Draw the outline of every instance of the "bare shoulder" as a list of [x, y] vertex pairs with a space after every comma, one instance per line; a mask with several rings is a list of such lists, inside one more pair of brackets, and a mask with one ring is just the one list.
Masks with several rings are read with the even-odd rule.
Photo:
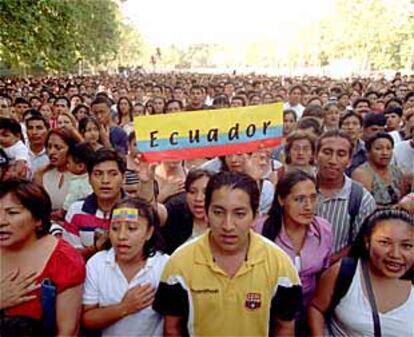
[[371, 191], [371, 186], [373, 177], [371, 173], [366, 168], [361, 165], [354, 170], [351, 176], [352, 179], [359, 182], [369, 191]]

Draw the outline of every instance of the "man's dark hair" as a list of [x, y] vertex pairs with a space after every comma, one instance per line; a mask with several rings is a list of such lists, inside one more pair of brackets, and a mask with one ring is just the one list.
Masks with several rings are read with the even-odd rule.
[[70, 103], [69, 99], [65, 96], [59, 96], [57, 97], [56, 97], [55, 101], [54, 105], [55, 104], [60, 100], [61, 100], [65, 101], [68, 108], [70, 107]]
[[42, 116], [42, 114], [37, 110], [33, 108], [31, 108], [27, 110], [23, 113], [23, 120], [25, 120], [30, 117], [33, 116]]
[[321, 134], [322, 130], [320, 122], [314, 117], [310, 116], [308, 117], [303, 117], [297, 122], [296, 129], [306, 129], [311, 128], [314, 130], [315, 134], [319, 136]]
[[390, 106], [385, 109], [383, 115], [386, 116], [388, 114], [394, 113], [398, 115], [400, 117], [402, 117], [403, 113], [403, 109], [401, 107], [397, 106]]
[[377, 92], [372, 90], [367, 92], [364, 94], [365, 99], [366, 98], [369, 98], [367, 97], [373, 94], [376, 95], [377, 98], [381, 97], [379, 96], [381, 95]]
[[353, 117], [357, 118], [360, 124], [360, 126], [363, 126], [363, 120], [362, 116], [361, 116], [353, 111], [349, 111], [341, 118], [339, 124], [339, 128], [342, 128], [342, 126], [345, 120], [351, 117]]
[[240, 100], [242, 102], [242, 106], [246, 106], [246, 101], [244, 97], [239, 95], [237, 95], [233, 97], [232, 100], [232, 101], [235, 100]]
[[294, 90], [299, 89], [303, 95], [304, 91], [304, 90], [302, 86], [300, 85], [292, 85], [294, 86], [290, 87], [289, 92], [290, 95]]
[[389, 99], [385, 104], [384, 109], [386, 109], [391, 105], [389, 104], [394, 103], [393, 105], [403, 106], [403, 104], [402, 100], [396, 97], [393, 97]]
[[89, 162], [87, 166], [88, 173], [89, 175], [93, 172], [94, 167], [101, 163], [108, 161], [115, 161], [121, 173], [124, 174], [126, 170], [126, 163], [125, 158], [116, 152], [115, 150], [107, 148], [101, 148], [96, 151], [93, 160]]
[[32, 121], [42, 121], [47, 130], [51, 129], [50, 128], [50, 125], [47, 119], [40, 114], [41, 115], [36, 114], [32, 114], [27, 118], [25, 120], [25, 124], [27, 128], [29, 124]]
[[257, 182], [253, 178], [246, 174], [236, 172], [224, 171], [218, 173], [211, 177], [207, 185], [205, 195], [205, 208], [207, 213], [212, 200], [212, 196], [215, 191], [223, 187], [228, 187], [233, 190], [236, 189], [240, 189], [248, 195], [250, 199], [250, 206], [252, 211], [255, 216], [259, 206], [260, 193]]
[[414, 97], [414, 91], [411, 91], [407, 93], [404, 98], [404, 103], [405, 103], [412, 97]]
[[91, 104], [91, 108], [94, 105], [101, 104], [105, 104], [109, 108], [111, 107], [111, 103], [110, 103], [109, 99], [103, 96], [97, 96], [93, 101]]
[[350, 96], [349, 93], [345, 92], [340, 93], [337, 97], [337, 98], [339, 101], [342, 97], [347, 96], [349, 97]]
[[30, 105], [28, 101], [25, 98], [21, 97], [17, 97], [14, 102], [14, 106], [18, 105], [19, 104], [25, 104]]
[[387, 125], [386, 124], [386, 119], [384, 115], [383, 114], [369, 113], [366, 116], [365, 115], [363, 127], [366, 128], [367, 128], [374, 125], [383, 126]]
[[182, 101], [174, 99], [169, 99], [171, 100], [167, 101], [166, 106], [167, 108], [169, 104], [176, 103], [179, 105], [180, 109], [180, 110], [184, 109], [184, 107]]
[[190, 93], [195, 90], [199, 90], [203, 92], [203, 87], [201, 85], [195, 84], [193, 85], [192, 85], [190, 89]]
[[40, 101], [41, 101], [41, 98], [38, 96], [31, 96], [29, 100], [29, 102], [33, 102], [31, 101], [36, 99]]
[[392, 94], [394, 98], [395, 96], [396, 98], [396, 95], [394, 91], [390, 90], [386, 91], [383, 95], [383, 97], [385, 97], [389, 95], [390, 94]]
[[319, 152], [322, 146], [322, 141], [328, 138], [342, 138], [347, 140], [349, 144], [350, 148], [349, 149], [349, 156], [351, 159], [353, 152], [354, 145], [351, 138], [348, 134], [341, 130], [337, 129], [333, 129], [325, 132], [319, 137], [316, 143], [316, 153], [320, 153]]
[[93, 148], [90, 144], [86, 142], [81, 142], [83, 143], [78, 143], [73, 146], [69, 148], [68, 153], [73, 159], [78, 164], [82, 163], [86, 165], [86, 167], [91, 164], [88, 164], [94, 160], [95, 152]]
[[366, 98], [359, 98], [355, 100], [352, 105], [353, 109], [355, 109], [359, 104], [363, 102], [368, 104], [368, 107], [371, 108], [371, 102]]

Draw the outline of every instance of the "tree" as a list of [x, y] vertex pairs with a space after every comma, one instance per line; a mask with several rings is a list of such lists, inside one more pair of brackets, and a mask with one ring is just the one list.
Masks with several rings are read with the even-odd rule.
[[[135, 58], [141, 41], [128, 25], [124, 24], [122, 15], [115, 0], [6, 0], [0, 0], [0, 59], [11, 68], [32, 70], [36, 68], [46, 71], [70, 71], [81, 61], [93, 66], [107, 63], [114, 60], [119, 55], [126, 59], [128, 55]], [[127, 41], [131, 42], [127, 49], [119, 52], [121, 44]]]

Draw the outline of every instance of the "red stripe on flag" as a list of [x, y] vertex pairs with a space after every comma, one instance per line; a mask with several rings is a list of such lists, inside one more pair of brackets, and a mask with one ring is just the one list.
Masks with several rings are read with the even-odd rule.
[[142, 159], [147, 162], [156, 162], [169, 159], [178, 160], [184, 160], [193, 159], [214, 157], [238, 153], [254, 152], [255, 151], [262, 147], [274, 147], [278, 145], [282, 142], [282, 137], [278, 138], [274, 138], [243, 143], [235, 144], [230, 144], [219, 146], [215, 146], [192, 148], [154, 152], [150, 152], [142, 153]]

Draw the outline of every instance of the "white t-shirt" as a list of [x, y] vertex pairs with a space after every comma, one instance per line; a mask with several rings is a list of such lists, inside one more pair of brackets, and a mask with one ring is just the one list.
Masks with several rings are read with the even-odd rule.
[[391, 131], [387, 133], [392, 137], [394, 141], [394, 145], [395, 145], [403, 141], [404, 140], [401, 135], [399, 131], [397, 131], [393, 130], [395, 131]]
[[29, 154], [29, 150], [24, 143], [20, 140], [19, 141], [12, 145], [13, 146], [3, 148], [8, 157], [13, 161], [24, 161], [26, 164], [27, 170], [27, 174], [26, 178], [30, 178], [32, 173], [30, 156]]
[[400, 142], [395, 145], [394, 150], [394, 156], [398, 166], [401, 168], [402, 172], [406, 175], [414, 175], [414, 148], [411, 144], [411, 140], [407, 140], [407, 141]]
[[[156, 289], [158, 286], [163, 269], [168, 260], [169, 256], [164, 254], [158, 253], [147, 259], [145, 266], [139, 271], [129, 283], [128, 282], [115, 260], [115, 252], [113, 248], [107, 251], [102, 251], [91, 257], [86, 266], [86, 278], [84, 286], [83, 305], [90, 305], [98, 304], [102, 307], [113, 305], [120, 303], [128, 290], [140, 284], [150, 283]], [[115, 336], [163, 336], [163, 318], [150, 306], [140, 311], [127, 316], [102, 330], [102, 337]]]
[[14, 144], [9, 147], [5, 147], [4, 149], [6, 153], [9, 158], [16, 161], [21, 160], [23, 160], [30, 164], [30, 160], [29, 151], [25, 144], [20, 140]]
[[305, 107], [299, 103], [300, 104], [295, 105], [291, 105], [289, 102], [285, 102], [284, 105], [283, 109], [285, 110], [290, 109], [294, 110], [296, 113], [297, 120], [299, 120], [302, 116], [305, 109]]

